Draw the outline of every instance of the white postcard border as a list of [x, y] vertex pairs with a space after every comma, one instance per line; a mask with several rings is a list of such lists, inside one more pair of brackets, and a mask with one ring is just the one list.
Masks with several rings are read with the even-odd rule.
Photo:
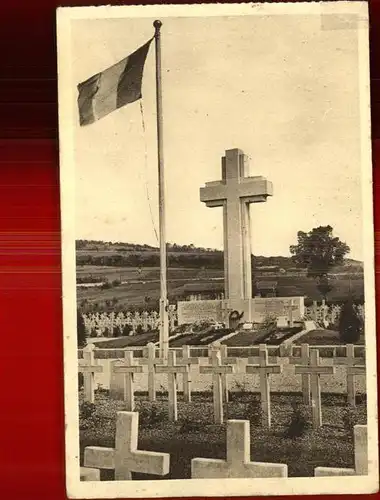
[[[378, 491], [378, 457], [376, 343], [376, 319], [374, 286], [374, 243], [372, 189], [372, 166], [370, 128], [368, 9], [366, 2], [316, 2], [310, 3], [227, 4], [79, 7], [57, 9], [59, 122], [61, 203], [64, 340], [65, 433], [66, 445], [66, 485], [69, 498], [156, 498], [163, 497], [246, 496], [259, 495], [368, 493]], [[71, 65], [67, 54], [71, 53], [70, 23], [74, 19], [133, 17], [214, 16], [233, 15], [288, 15], [301, 14], [320, 15], [334, 13], [355, 14], [358, 20], [360, 96], [362, 181], [363, 212], [364, 226], [363, 232], [364, 262], [366, 343], [367, 369], [367, 396], [369, 451], [369, 476], [336, 478], [331, 477], [321, 478], [249, 479], [205, 480], [186, 479], [180, 480], [82, 482], [79, 475], [79, 435], [76, 324], [76, 277], [75, 252], [75, 207], [73, 203], [75, 188], [75, 174], [73, 129], [74, 119], [72, 108], [75, 89], [71, 88]]]

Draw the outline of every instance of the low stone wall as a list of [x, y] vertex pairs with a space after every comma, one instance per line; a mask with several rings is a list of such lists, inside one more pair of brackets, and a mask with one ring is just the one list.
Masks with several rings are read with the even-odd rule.
[[[278, 364], [283, 366], [283, 373], [270, 375], [270, 386], [272, 392], [301, 392], [301, 375], [295, 375], [295, 365], [289, 365], [289, 358], [278, 358]], [[243, 389], [249, 391], [260, 391], [259, 375], [245, 374], [245, 367], [248, 363], [246, 358], [237, 359], [234, 374], [228, 376], [228, 384], [231, 391], [239, 391]], [[111, 389], [115, 396], [123, 394], [123, 375], [111, 375], [111, 362], [121, 362], [116, 359], [98, 359], [96, 363], [103, 367], [103, 373], [95, 373], [95, 384], [100, 384], [103, 389]], [[335, 366], [335, 375], [320, 376], [321, 391], [331, 393], [347, 393], [346, 366]], [[198, 366], [191, 366], [192, 382], [192, 391], [197, 392], [211, 390], [212, 386], [212, 376], [200, 374]], [[143, 366], [144, 373], [135, 375], [135, 391], [147, 391], [147, 367]], [[365, 376], [359, 374], [356, 378], [356, 392], [361, 393], [366, 393], [366, 385]], [[167, 378], [166, 374], [157, 374], [155, 378], [157, 390], [166, 390]], [[321, 358], [319, 363], [323, 366], [333, 366], [333, 358]], [[210, 362], [207, 357], [200, 357], [200, 365], [206, 365]], [[179, 374], [179, 390], [182, 390], [182, 380]], [[254, 364], [259, 364], [256, 358]], [[79, 364], [84, 363], [80, 359]]]

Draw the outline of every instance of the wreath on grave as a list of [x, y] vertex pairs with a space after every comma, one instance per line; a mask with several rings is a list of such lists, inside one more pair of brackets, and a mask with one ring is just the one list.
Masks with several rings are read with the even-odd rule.
[[234, 321], [235, 320], [241, 319], [243, 316], [244, 312], [240, 313], [236, 310], [233, 310], [229, 315], [229, 319]]

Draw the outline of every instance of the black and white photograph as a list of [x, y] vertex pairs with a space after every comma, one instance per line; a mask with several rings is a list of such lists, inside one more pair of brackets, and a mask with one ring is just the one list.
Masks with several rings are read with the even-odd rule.
[[65, 392], [66, 485], [69, 498], [129, 498], [311, 494], [372, 493], [378, 490], [378, 456], [374, 245], [367, 2], [337, 2], [78, 7], [57, 9], [59, 124]]

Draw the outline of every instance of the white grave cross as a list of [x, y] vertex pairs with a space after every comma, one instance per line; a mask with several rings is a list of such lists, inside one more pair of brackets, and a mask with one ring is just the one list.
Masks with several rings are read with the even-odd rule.
[[355, 406], [356, 404], [355, 398], [356, 394], [355, 387], [355, 380], [357, 375], [366, 375], [365, 358], [355, 357], [355, 348], [353, 344], [348, 344], [346, 347], [346, 357], [337, 357], [333, 359], [334, 365], [343, 365], [347, 366], [346, 374], [347, 378], [347, 394], [348, 402], [351, 406]]
[[99, 373], [103, 372], [103, 368], [101, 365], [95, 364], [94, 353], [95, 346], [91, 343], [86, 346], [83, 350], [83, 359], [86, 364], [78, 364], [78, 372], [83, 373], [84, 383], [84, 400], [89, 402], [94, 403], [95, 399], [95, 395], [94, 391], [95, 387], [95, 373]]
[[222, 161], [222, 181], [209, 182], [200, 189], [200, 200], [205, 203], [207, 207], [223, 207], [224, 235], [224, 250], [226, 258], [224, 266], [225, 286], [225, 295], [227, 299], [233, 300], [250, 299], [252, 295], [251, 252], [249, 203], [265, 202], [268, 196], [272, 195], [272, 183], [260, 176], [248, 177], [248, 159], [240, 149], [232, 149], [226, 151]]
[[133, 356], [133, 351], [125, 351], [125, 364], [115, 364], [112, 370], [116, 373], [124, 373], [124, 399], [128, 411], [134, 411], [134, 385], [133, 387], [135, 373], [142, 373], [144, 367], [140, 366], [135, 366]]
[[222, 366], [221, 359], [221, 355], [219, 350], [212, 350], [211, 355], [211, 365], [205, 366], [200, 366], [200, 373], [205, 374], [212, 374], [213, 386], [213, 395], [214, 417], [214, 422], [219, 424], [223, 423], [223, 408], [222, 385], [221, 377], [224, 375], [234, 373], [234, 366], [226, 365]]
[[250, 428], [249, 421], [241, 420], [227, 420], [227, 427], [226, 460], [205, 458], [194, 458], [191, 462], [191, 477], [195, 479], [232, 478], [272, 478], [287, 477], [288, 472], [288, 468], [286, 464], [265, 463], [250, 461]]
[[[212, 350], [219, 350], [221, 357], [221, 362], [223, 366], [223, 364], [230, 365], [237, 365], [237, 357], [228, 357], [227, 345], [223, 344], [219, 342], [215, 342], [209, 351], [209, 357], [211, 357]], [[228, 387], [227, 374], [223, 374], [221, 378], [222, 382], [222, 389], [223, 401], [228, 402], [229, 400], [229, 392]]]
[[142, 451], [137, 449], [138, 441], [138, 412], [118, 412], [117, 417], [116, 427], [115, 448], [109, 448], [94, 446], [86, 447], [84, 453], [84, 466], [100, 469], [115, 469], [115, 480], [132, 480], [132, 472], [144, 473], [163, 476], [169, 473], [169, 467], [170, 455], [166, 453], [161, 453], [149, 451]]
[[261, 405], [262, 411], [262, 422], [263, 426], [271, 427], [271, 423], [270, 391], [269, 376], [272, 374], [277, 374], [282, 373], [282, 365], [270, 365], [268, 362], [268, 353], [266, 345], [262, 344], [259, 347], [259, 365], [251, 365], [252, 358], [248, 358], [248, 365], [246, 365], [246, 373], [259, 374], [260, 380]]
[[329, 476], [368, 475], [368, 446], [367, 425], [356, 425], [354, 428], [354, 457], [355, 469], [345, 468], [319, 467], [315, 468], [315, 477]]
[[199, 358], [195, 357], [191, 357], [190, 352], [190, 347], [185, 345], [182, 348], [182, 358], [177, 359], [177, 365], [187, 366], [188, 370], [182, 373], [183, 381], [183, 386], [184, 400], [187, 402], [191, 402], [191, 374], [190, 370], [192, 365], [199, 365]]
[[169, 351], [167, 365], [160, 365], [156, 366], [156, 373], [167, 373], [168, 377], [168, 396], [169, 418], [170, 421], [177, 421], [178, 416], [177, 403], [177, 382], [176, 378], [178, 373], [184, 374], [184, 373], [188, 372], [188, 366], [176, 364], [176, 351]]
[[[289, 363], [294, 365], [300, 363], [305, 366], [309, 366], [310, 357], [310, 353], [309, 344], [301, 344], [301, 357], [292, 357], [294, 356], [289, 357]], [[302, 386], [303, 402], [306, 406], [311, 404], [310, 391], [310, 374], [302, 374]]]
[[152, 343], [148, 343], [144, 355], [146, 357], [139, 359], [139, 364], [143, 365], [147, 365], [148, 369], [148, 393], [150, 401], [156, 401], [156, 379], [155, 381], [156, 373], [156, 365], [161, 365], [166, 361], [162, 358], [156, 357], [156, 346]]
[[321, 400], [320, 379], [320, 375], [335, 374], [335, 367], [331, 366], [320, 366], [319, 361], [319, 351], [316, 349], [310, 349], [310, 366], [295, 366], [295, 374], [309, 374], [311, 379], [311, 396], [312, 404], [313, 426], [315, 428], [322, 426], [322, 409]]

